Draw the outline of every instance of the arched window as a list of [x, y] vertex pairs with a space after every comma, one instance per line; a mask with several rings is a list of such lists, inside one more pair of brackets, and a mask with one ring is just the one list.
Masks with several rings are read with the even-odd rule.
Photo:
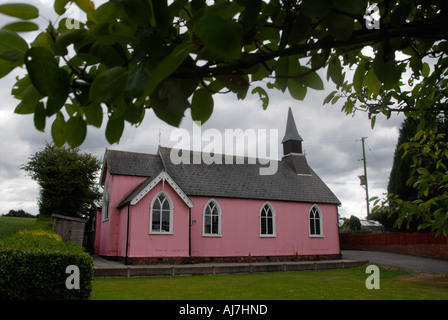
[[311, 209], [309, 215], [309, 230], [310, 236], [320, 237], [323, 236], [322, 223], [322, 215], [317, 205], [314, 205]]
[[212, 199], [205, 206], [203, 213], [203, 235], [208, 235], [217, 236], [221, 235], [221, 209], [216, 201]]
[[172, 217], [173, 209], [171, 200], [167, 194], [162, 192], [157, 195], [154, 198], [151, 205], [150, 231], [152, 233], [172, 233]]
[[104, 196], [102, 208], [102, 221], [104, 221], [109, 220], [110, 198], [109, 183], [107, 183], [106, 186], [104, 193]]
[[260, 236], [275, 236], [276, 233], [275, 228], [275, 213], [272, 206], [268, 203], [265, 203], [262, 208], [260, 212]]

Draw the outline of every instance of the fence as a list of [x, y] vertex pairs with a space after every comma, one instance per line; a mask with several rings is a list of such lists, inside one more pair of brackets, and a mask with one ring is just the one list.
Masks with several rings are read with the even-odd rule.
[[340, 244], [341, 250], [364, 250], [381, 251], [408, 254], [425, 257], [448, 260], [448, 239], [443, 235], [435, 236], [435, 232], [425, 233], [414, 232], [414, 233], [400, 233], [390, 233], [372, 234], [354, 235], [351, 233], [340, 235]]

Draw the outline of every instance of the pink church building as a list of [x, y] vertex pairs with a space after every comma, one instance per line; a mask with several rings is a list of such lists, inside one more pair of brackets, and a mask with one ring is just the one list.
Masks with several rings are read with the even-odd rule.
[[186, 163], [174, 164], [170, 158], [171, 148], [159, 147], [157, 154], [151, 154], [106, 150], [100, 179], [104, 190], [102, 207], [97, 211], [95, 245], [95, 253], [105, 257], [121, 260], [128, 264], [221, 262], [245, 261], [250, 254], [255, 261], [290, 261], [297, 255], [303, 260], [330, 259], [340, 258], [338, 226], [338, 208], [340, 202], [327, 186], [309, 166], [302, 150], [302, 139], [297, 130], [290, 108], [289, 110], [283, 144], [283, 158], [277, 162], [277, 172], [272, 175], [259, 175], [260, 161], [249, 162], [246, 157], [244, 164], [224, 164]]

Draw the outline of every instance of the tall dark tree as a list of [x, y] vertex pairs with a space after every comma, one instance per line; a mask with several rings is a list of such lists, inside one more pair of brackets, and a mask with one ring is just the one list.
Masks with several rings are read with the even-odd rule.
[[406, 185], [410, 175], [410, 171], [413, 164], [411, 157], [407, 156], [403, 157], [405, 151], [401, 146], [405, 143], [409, 142], [415, 135], [417, 132], [418, 121], [411, 118], [406, 118], [403, 122], [400, 130], [397, 145], [395, 150], [393, 163], [389, 179], [387, 190], [389, 194], [399, 195], [401, 199], [408, 201], [417, 199], [417, 190], [411, 186]]
[[52, 144], [47, 143], [44, 149], [31, 156], [27, 164], [21, 166], [21, 169], [27, 172], [33, 180], [37, 181], [40, 187], [39, 208], [39, 213], [45, 215], [58, 214], [67, 216], [78, 217], [87, 216], [92, 203], [100, 198], [100, 193], [96, 185], [97, 175], [101, 165], [100, 161], [89, 153], [81, 153], [79, 149], [73, 149], [65, 147], [58, 148]]

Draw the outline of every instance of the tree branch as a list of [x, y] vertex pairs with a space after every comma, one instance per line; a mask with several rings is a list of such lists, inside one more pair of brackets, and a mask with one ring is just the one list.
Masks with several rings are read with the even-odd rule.
[[442, 25], [438, 23], [410, 23], [400, 28], [387, 28], [387, 26], [377, 31], [369, 30], [363, 30], [355, 31], [350, 39], [345, 41], [330, 39], [326, 38], [322, 40], [310, 43], [295, 45], [274, 51], [253, 54], [243, 60], [238, 60], [230, 63], [222, 64], [212, 68], [208, 67], [204, 67], [182, 68], [173, 74], [173, 77], [178, 78], [213, 77], [233, 73], [239, 69], [246, 69], [263, 62], [284, 56], [303, 54], [313, 50], [326, 49], [334, 49], [354, 46], [355, 45], [368, 45], [372, 43], [389, 39], [402, 37], [413, 38], [435, 39], [448, 38], [448, 33]]

